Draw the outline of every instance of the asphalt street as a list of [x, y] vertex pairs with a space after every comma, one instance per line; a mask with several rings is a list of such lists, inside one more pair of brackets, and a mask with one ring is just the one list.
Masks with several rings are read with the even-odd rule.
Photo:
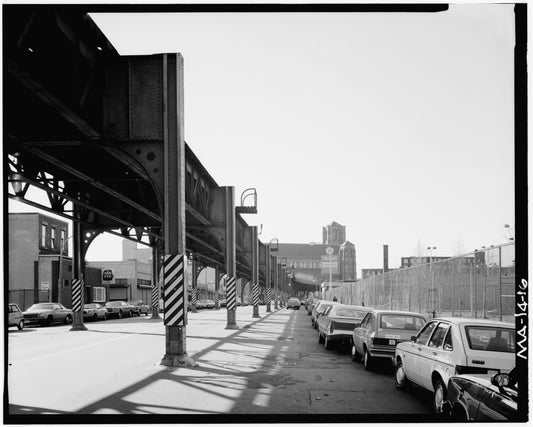
[[306, 311], [281, 308], [268, 313], [260, 306], [260, 318], [252, 318], [252, 306], [237, 308], [237, 329], [226, 329], [227, 310], [204, 310], [189, 314], [186, 336], [187, 353], [196, 363], [195, 367], [172, 368], [159, 365], [165, 350], [165, 331], [162, 320], [139, 317], [85, 323], [88, 331], [71, 331], [68, 325], [26, 328], [22, 332], [12, 328], [8, 332], [7, 394], [9, 414], [18, 415], [17, 421], [39, 417], [57, 418], [83, 414], [111, 416], [113, 420], [133, 422], [151, 421], [150, 416], [192, 415], [206, 421], [218, 422], [228, 415], [244, 421], [324, 421], [328, 419], [352, 422], [369, 421], [432, 420], [431, 395], [415, 387], [407, 392], [395, 390], [392, 367], [385, 364], [373, 372], [366, 372], [362, 365], [351, 360], [347, 349], [327, 350], [318, 341], [316, 330], [312, 328]]

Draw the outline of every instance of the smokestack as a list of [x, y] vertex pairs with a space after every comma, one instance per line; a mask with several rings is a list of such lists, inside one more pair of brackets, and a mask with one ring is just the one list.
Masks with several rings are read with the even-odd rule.
[[388, 267], [388, 245], [383, 245], [383, 271], [384, 273], [388, 272], [389, 268]]

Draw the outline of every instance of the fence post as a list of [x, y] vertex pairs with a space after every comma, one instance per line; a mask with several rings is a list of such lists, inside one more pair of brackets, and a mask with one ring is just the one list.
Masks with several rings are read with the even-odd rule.
[[456, 264], [455, 259], [452, 264], [452, 305], [451, 309], [452, 317], [454, 317], [455, 313], [455, 274]]
[[501, 268], [502, 259], [501, 254], [501, 246], [497, 249], [499, 249], [499, 287], [498, 306], [499, 320], [502, 321], [502, 289]]

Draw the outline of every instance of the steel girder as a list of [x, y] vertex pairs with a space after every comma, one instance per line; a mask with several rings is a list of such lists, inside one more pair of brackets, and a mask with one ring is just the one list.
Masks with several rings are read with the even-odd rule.
[[[150, 246], [161, 247], [164, 238], [162, 229], [163, 207], [162, 197], [164, 158], [162, 151], [162, 100], [163, 90], [162, 55], [139, 57], [121, 57], [89, 17], [79, 9], [17, 6], [4, 9], [5, 28], [4, 43], [6, 70], [4, 84], [5, 117], [4, 126], [4, 161], [8, 185], [6, 196], [78, 222], [97, 234], [106, 232], [137, 241], [147, 236]], [[185, 150], [186, 251], [196, 254], [212, 266], [224, 266], [223, 240], [212, 229], [211, 214], [214, 189], [220, 188], [187, 144]], [[237, 243], [237, 273], [242, 276], [251, 277], [251, 263], [242, 243]], [[29, 190], [32, 186], [46, 192], [47, 201], [32, 198]], [[238, 227], [242, 229], [248, 226], [239, 216]]]

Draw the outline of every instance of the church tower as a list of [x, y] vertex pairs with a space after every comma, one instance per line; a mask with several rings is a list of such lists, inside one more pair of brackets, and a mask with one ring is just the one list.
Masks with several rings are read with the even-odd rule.
[[356, 268], [356, 256], [355, 245], [348, 241], [346, 241], [340, 245], [339, 255], [340, 259], [341, 275], [341, 280], [346, 281], [354, 281], [357, 279]]

